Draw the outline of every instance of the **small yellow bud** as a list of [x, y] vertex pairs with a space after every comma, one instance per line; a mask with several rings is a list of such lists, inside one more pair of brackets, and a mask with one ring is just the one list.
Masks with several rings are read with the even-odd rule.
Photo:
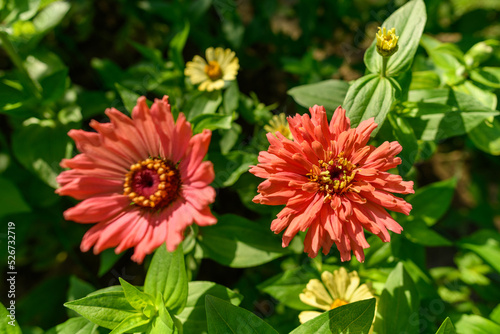
[[379, 27], [378, 33], [376, 35], [377, 40], [376, 43], [377, 52], [384, 57], [389, 57], [393, 55], [398, 49], [398, 42], [399, 36], [396, 36], [395, 32], [395, 28], [388, 30], [384, 27], [384, 28]]

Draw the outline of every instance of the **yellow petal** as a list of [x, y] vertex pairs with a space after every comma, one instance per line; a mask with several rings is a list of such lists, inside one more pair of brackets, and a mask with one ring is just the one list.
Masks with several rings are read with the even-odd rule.
[[299, 314], [299, 320], [301, 324], [302, 324], [322, 314], [321, 312], [313, 311], [304, 311]]

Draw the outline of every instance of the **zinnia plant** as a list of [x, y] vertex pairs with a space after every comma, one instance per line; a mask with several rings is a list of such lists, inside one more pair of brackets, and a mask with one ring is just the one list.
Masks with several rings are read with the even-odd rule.
[[145, 97], [139, 98], [130, 118], [113, 108], [105, 111], [111, 122], [103, 124], [93, 120], [90, 125], [96, 132], [72, 130], [68, 133], [81, 153], [70, 159], [65, 159], [60, 163], [63, 168], [72, 168], [63, 172], [56, 178], [61, 187], [56, 192], [60, 195], [67, 195], [83, 201], [64, 212], [65, 219], [81, 223], [97, 223], [84, 236], [81, 245], [82, 251], [88, 251], [93, 245], [95, 254], [114, 246], [116, 254], [134, 246], [132, 259], [140, 264], [144, 257], [166, 241], [168, 251], [174, 251], [183, 239], [184, 230], [194, 222], [201, 226], [216, 224], [216, 220], [211, 214], [209, 206], [215, 199], [215, 191], [209, 184], [214, 180], [214, 173], [211, 161], [203, 161], [210, 143], [211, 131], [207, 130], [193, 136], [190, 123], [186, 121], [184, 114], [180, 113], [175, 123], [166, 95], [161, 101], [157, 99], [149, 110]]
[[401, 176], [386, 172], [401, 163], [401, 159], [394, 156], [403, 150], [399, 142], [385, 142], [377, 148], [367, 144], [371, 133], [378, 125], [371, 119], [361, 122], [357, 128], [351, 128], [345, 110], [340, 107], [336, 110], [330, 123], [328, 123], [325, 108], [316, 105], [310, 109], [311, 117], [307, 114], [287, 118], [294, 140], [289, 140], [279, 132], [267, 135], [270, 145], [268, 151], [260, 152], [258, 165], [251, 168], [251, 173], [266, 180], [259, 185], [258, 190], [260, 194], [253, 199], [254, 202], [269, 205], [287, 205], [270, 225], [275, 234], [284, 231], [282, 245], [286, 248], [297, 232], [308, 230], [304, 243], [304, 250], [311, 257], [316, 257], [321, 247], [324, 254], [328, 254], [334, 242], [340, 252], [342, 261], [350, 260], [352, 251], [360, 262], [364, 261], [364, 249], [370, 247], [364, 236], [364, 229], [378, 236], [386, 243], [391, 239], [387, 229], [399, 234], [402, 230], [401, 226], [387, 213], [386, 208], [408, 215], [413, 206], [390, 193], [413, 194], [413, 181], [403, 181]]

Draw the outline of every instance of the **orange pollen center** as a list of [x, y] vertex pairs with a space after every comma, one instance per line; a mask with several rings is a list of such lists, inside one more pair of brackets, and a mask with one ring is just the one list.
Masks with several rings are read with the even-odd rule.
[[334, 309], [341, 306], [348, 304], [349, 304], [348, 302], [342, 299], [335, 299], [333, 303], [331, 304], [330, 309]]
[[355, 176], [356, 172], [355, 170], [356, 166], [346, 159], [344, 157], [344, 152], [341, 152], [337, 157], [326, 160], [319, 160], [317, 165], [313, 165], [313, 167], [307, 175], [311, 182], [315, 182], [319, 184], [319, 191], [325, 193], [324, 203], [328, 202], [331, 198], [333, 194], [341, 194], [349, 190], [351, 183]]
[[204, 70], [211, 80], [217, 80], [221, 78], [222, 76], [222, 72], [219, 63], [216, 61], [212, 60], [208, 62], [208, 65], [205, 65], [205, 69]]
[[180, 174], [177, 168], [171, 161], [158, 158], [149, 158], [132, 165], [125, 177], [123, 194], [127, 196], [136, 205], [146, 208], [159, 208], [167, 206], [178, 198], [180, 189], [181, 181]]

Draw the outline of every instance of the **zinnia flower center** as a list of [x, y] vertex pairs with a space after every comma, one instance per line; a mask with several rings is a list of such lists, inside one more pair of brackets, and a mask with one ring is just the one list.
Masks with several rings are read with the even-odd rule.
[[204, 70], [211, 80], [217, 80], [221, 78], [222, 76], [222, 72], [219, 63], [216, 61], [213, 60], [208, 62], [208, 65], [205, 65], [205, 69]]
[[318, 165], [313, 165], [313, 169], [307, 174], [311, 182], [317, 182], [319, 185], [319, 190], [325, 194], [325, 202], [328, 201], [333, 193], [341, 194], [348, 190], [353, 179], [356, 173], [354, 170], [356, 166], [346, 159], [344, 158], [344, 154], [342, 151], [337, 157], [327, 161], [321, 160], [318, 161]]
[[132, 165], [131, 164], [130, 171], [125, 175], [124, 189], [124, 193], [134, 204], [142, 207], [151, 208], [168, 206], [172, 202], [178, 198], [181, 181], [180, 174], [177, 168], [171, 161], [158, 158], [149, 158]]
[[335, 299], [333, 303], [331, 304], [330, 309], [334, 309], [341, 306], [348, 304], [349, 304], [348, 302], [342, 299]]

